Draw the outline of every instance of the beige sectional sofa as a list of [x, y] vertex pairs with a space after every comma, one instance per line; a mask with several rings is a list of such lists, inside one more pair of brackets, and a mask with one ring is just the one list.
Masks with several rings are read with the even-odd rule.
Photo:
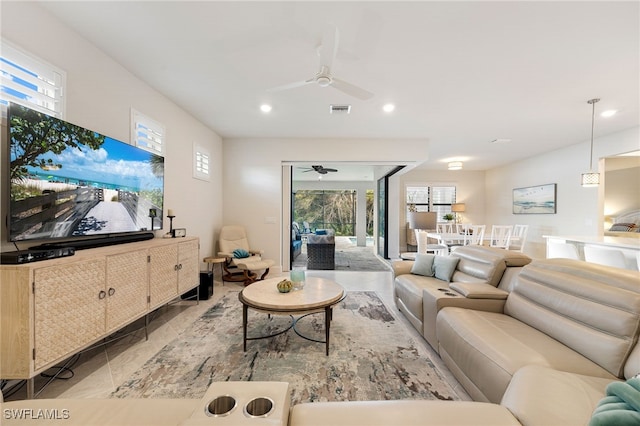
[[480, 246], [469, 246], [459, 247], [449, 258], [458, 260], [449, 282], [433, 277], [411, 273], [416, 261], [394, 261], [392, 265], [394, 273], [394, 298], [398, 308], [434, 349], [438, 349], [436, 330], [436, 317], [440, 309], [449, 306], [478, 309], [495, 312], [501, 312], [516, 276], [524, 266], [532, 261], [529, 257], [519, 252]]
[[[603, 398], [608, 384], [630, 378], [640, 372], [640, 272], [611, 268], [568, 259], [537, 260], [519, 270], [517, 276], [504, 281], [504, 273], [498, 286], [508, 293], [502, 310], [475, 310], [474, 301], [459, 295], [446, 300], [436, 312], [436, 349], [453, 374], [476, 402], [415, 401], [409, 402], [389, 401], [362, 403], [340, 403], [302, 404], [293, 406], [290, 426], [333, 425], [381, 425], [388, 409], [397, 413], [397, 424], [418, 425], [465, 425], [488, 424], [557, 425], [587, 425], [599, 400]], [[401, 272], [395, 280], [398, 309], [411, 314], [410, 321], [425, 328], [435, 313], [425, 304], [422, 323], [415, 321], [421, 311], [416, 307], [409, 311], [407, 293], [417, 298], [420, 292], [405, 292], [411, 283], [427, 298], [434, 282], [423, 277], [406, 277], [406, 270], [396, 265], [395, 270]], [[471, 250], [465, 248], [459, 255], [471, 257]], [[462, 273], [465, 268], [463, 261], [458, 272]], [[422, 417], [422, 421], [415, 420], [413, 416]], [[453, 282], [448, 290], [456, 289]]]

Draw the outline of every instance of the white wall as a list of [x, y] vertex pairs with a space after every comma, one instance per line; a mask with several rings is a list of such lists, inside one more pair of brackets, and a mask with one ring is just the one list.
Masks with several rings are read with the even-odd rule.
[[[222, 225], [222, 141], [219, 136], [129, 72], [84, 39], [68, 29], [34, 3], [26, 2], [2, 2], [1, 32], [2, 38], [30, 53], [62, 69], [67, 72], [66, 109], [65, 120], [126, 142], [130, 142], [130, 109], [133, 108], [166, 126], [165, 186], [165, 216], [167, 208], [172, 208], [176, 213], [173, 226], [187, 228], [187, 234], [200, 237], [202, 257], [213, 254], [214, 230]], [[210, 182], [192, 179], [192, 145], [195, 140], [212, 154], [212, 177]], [[169, 221], [165, 219], [164, 232], [168, 231]]]
[[[567, 235], [594, 236], [602, 232], [602, 224], [604, 220], [603, 205], [603, 186], [596, 188], [583, 188], [580, 184], [581, 174], [589, 170], [589, 141], [584, 142], [491, 170], [486, 172], [486, 216], [495, 224], [529, 224], [525, 253], [533, 257], [545, 258], [545, 241], [542, 235]], [[544, 184], [557, 183], [557, 214], [513, 215], [512, 210], [512, 189], [516, 188]], [[640, 149], [640, 135], [639, 128], [634, 128], [594, 140], [594, 155], [595, 159]]]

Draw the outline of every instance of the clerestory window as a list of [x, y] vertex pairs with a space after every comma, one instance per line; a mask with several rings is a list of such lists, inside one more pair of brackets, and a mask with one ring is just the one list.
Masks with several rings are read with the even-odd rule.
[[64, 91], [66, 83], [66, 72], [26, 52], [3, 39], [0, 60], [1, 83], [0, 88], [0, 104], [7, 105], [10, 101], [55, 117], [63, 119], [65, 114], [65, 104]]

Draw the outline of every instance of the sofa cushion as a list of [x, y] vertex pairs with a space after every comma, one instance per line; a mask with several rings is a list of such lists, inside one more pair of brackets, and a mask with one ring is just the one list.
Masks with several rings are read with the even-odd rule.
[[477, 394], [465, 384], [465, 388], [475, 400], [499, 403], [514, 373], [525, 365], [540, 365], [574, 373], [595, 376], [615, 380], [615, 376], [602, 367], [562, 343], [516, 319], [504, 314], [459, 308], [445, 307], [438, 313], [436, 323], [440, 355], [460, 382], [468, 381], [478, 389]]
[[414, 274], [430, 277], [434, 277], [434, 270], [433, 270], [435, 255], [429, 254], [417, 254], [415, 260], [411, 269], [411, 273]]
[[[396, 299], [400, 299], [405, 307], [418, 321], [422, 322], [423, 318], [423, 297], [422, 293], [424, 288], [430, 288], [437, 287], [438, 283], [443, 284], [434, 278], [425, 277], [420, 275], [410, 274], [404, 274], [396, 278], [394, 287]], [[422, 329], [421, 324], [417, 328]]]
[[434, 276], [438, 279], [445, 281], [450, 282], [457, 265], [458, 265], [460, 259], [456, 257], [452, 256], [435, 256], [433, 263]]
[[392, 425], [413, 426], [471, 425], [476, 426], [488, 425], [495, 426], [520, 424], [507, 409], [499, 405], [467, 401], [385, 400], [387, 401], [364, 401], [320, 402], [297, 404], [292, 409], [289, 421], [289, 426], [350, 426], [358, 425], [375, 426], [388, 426]]
[[509, 409], [523, 425], [586, 425], [598, 403], [605, 393], [605, 387], [613, 381], [608, 379], [568, 373], [544, 367], [531, 365], [521, 368], [514, 375], [502, 399], [501, 405]]
[[453, 281], [466, 282], [478, 281], [488, 283], [494, 286], [497, 286], [506, 268], [505, 255], [509, 255], [509, 251], [482, 246], [477, 246], [469, 245], [460, 247], [452, 253], [451, 257], [455, 257], [460, 259], [455, 272], [452, 278]]
[[601, 268], [586, 262], [565, 262], [560, 259], [555, 259], [551, 262], [544, 260], [536, 261], [524, 268], [518, 277], [505, 305], [506, 314], [550, 336], [601, 366], [615, 376], [623, 378], [625, 363], [638, 338], [640, 331], [640, 293], [607, 284], [611, 282], [624, 281], [624, 277], [630, 280], [626, 285], [637, 285], [638, 281], [634, 276], [618, 273], [616, 268], [609, 268], [605, 277]]

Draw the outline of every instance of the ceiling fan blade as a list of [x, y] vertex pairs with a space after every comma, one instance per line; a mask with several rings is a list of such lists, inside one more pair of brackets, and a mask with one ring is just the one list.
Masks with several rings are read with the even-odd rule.
[[310, 80], [301, 81], [287, 84], [267, 89], [268, 92], [274, 92], [292, 89], [294, 88], [301, 87], [308, 84], [312, 83], [316, 80], [312, 79], [308, 79]]
[[339, 40], [339, 35], [338, 28], [332, 25], [328, 25], [323, 35], [322, 43], [319, 49], [320, 63], [320, 68], [325, 67], [330, 70], [333, 63], [337, 53]]
[[336, 172], [339, 170], [332, 168], [326, 168], [322, 169], [328, 172]]
[[374, 94], [366, 90], [352, 84], [339, 79], [333, 77], [332, 80], [331, 86], [347, 94], [362, 100], [368, 100], [374, 97]]

